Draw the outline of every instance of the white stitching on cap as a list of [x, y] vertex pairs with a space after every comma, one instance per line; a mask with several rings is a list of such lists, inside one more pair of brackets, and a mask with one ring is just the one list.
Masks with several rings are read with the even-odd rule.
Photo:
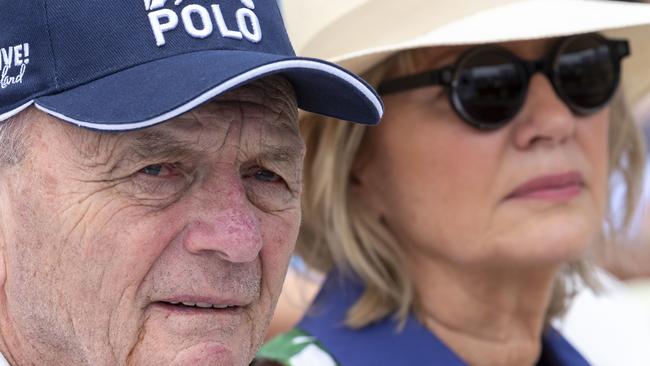
[[[166, 41], [164, 36], [164, 32], [175, 29], [178, 24], [178, 16], [172, 10], [168, 9], [161, 9], [154, 12], [149, 13], [148, 15], [150, 22], [156, 41], [157, 46], [160, 47], [166, 44]], [[161, 18], [167, 18], [167, 23], [161, 23]]]
[[107, 131], [125, 131], [148, 127], [160, 123], [178, 116], [204, 103], [226, 91], [265, 74], [281, 71], [290, 71], [287, 69], [309, 69], [323, 71], [339, 78], [346, 82], [361, 92], [372, 103], [380, 118], [383, 114], [383, 107], [378, 97], [364, 84], [348, 73], [328, 64], [312, 60], [304, 59], [302, 60], [287, 60], [264, 65], [248, 71], [222, 83], [216, 87], [206, 92], [189, 102], [173, 110], [152, 119], [140, 122], [123, 124], [105, 124], [81, 121], [71, 118], [42, 106], [36, 101], [36, 107], [45, 112], [55, 117], [75, 124], [82, 127]]
[[3, 114], [0, 114], [0, 122], [4, 121], [17, 114], [24, 110], [34, 103], [34, 99], [14, 109]]
[[[262, 32], [259, 20], [257, 16], [251, 9], [245, 8], [241, 8], [236, 12], [236, 16], [239, 29], [246, 39], [254, 43], [259, 43], [262, 38]], [[248, 30], [248, 25], [246, 21], [247, 17], [250, 21], [252, 26], [252, 30]]]
[[[194, 5], [189, 5], [184, 8], [181, 13], [185, 30], [193, 37], [201, 39], [206, 38], [212, 34], [213, 30], [213, 26], [211, 18], [209, 13], [207, 9], [199, 5], [193, 4]], [[192, 13], [198, 14], [200, 17], [203, 24], [203, 29], [198, 29], [195, 24], [191, 16]]]
[[[212, 14], [222, 37], [240, 40], [245, 39], [253, 43], [259, 43], [262, 39], [262, 28], [260, 24], [260, 20], [254, 11], [255, 7], [253, 0], [241, 0], [244, 7], [237, 10], [233, 15], [237, 22], [238, 31], [228, 29], [224, 16], [219, 5], [215, 4], [211, 5]], [[192, 4], [184, 7], [181, 11], [181, 17], [186, 33], [193, 38], [201, 39], [205, 39], [213, 34], [214, 27], [209, 8], [196, 4]], [[162, 8], [158, 9], [157, 7], [165, 4], [166, 0], [159, 3], [144, 4], [150, 9], [156, 8], [157, 10], [148, 12], [149, 22], [158, 47], [164, 46], [166, 42], [165, 33], [176, 30], [179, 22], [179, 15], [173, 10], [166, 8]], [[200, 15], [202, 26], [198, 27], [192, 15]], [[178, 6], [182, 1], [177, 1], [174, 3]]]
[[240, 40], [244, 38], [241, 32], [228, 29], [219, 5], [213, 4], [211, 7], [219, 29], [220, 33], [222, 37], [236, 39]]

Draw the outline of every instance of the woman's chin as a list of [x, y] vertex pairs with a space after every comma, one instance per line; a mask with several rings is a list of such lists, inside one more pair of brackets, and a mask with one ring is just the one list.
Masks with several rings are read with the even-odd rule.
[[575, 261], [583, 257], [600, 239], [600, 232], [593, 229], [598, 226], [583, 217], [573, 220], [564, 220], [544, 225], [531, 225], [521, 226], [507, 235], [503, 235], [498, 245], [498, 254], [505, 263], [519, 264], [525, 266], [552, 266]]

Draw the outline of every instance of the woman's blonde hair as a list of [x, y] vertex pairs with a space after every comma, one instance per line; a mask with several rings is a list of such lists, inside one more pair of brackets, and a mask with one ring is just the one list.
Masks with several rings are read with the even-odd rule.
[[[348, 311], [346, 322], [351, 328], [359, 328], [390, 315], [394, 315], [398, 321], [404, 321], [415, 304], [416, 296], [413, 283], [406, 268], [406, 261], [401, 246], [375, 216], [362, 206], [358, 198], [351, 194], [350, 185], [352, 168], [368, 127], [325, 117], [308, 114], [301, 119], [301, 129], [308, 148], [305, 164], [305, 186], [303, 206], [304, 220], [297, 246], [297, 252], [311, 267], [324, 272], [336, 267], [339, 271], [356, 276], [367, 286], [361, 297]], [[631, 219], [639, 192], [644, 163], [644, 151], [643, 142], [623, 97], [620, 92], [612, 102], [609, 136], [609, 167], [610, 177], [617, 175], [623, 178], [626, 188], [624, 210], [625, 214], [621, 225], [615, 225], [610, 209], [605, 219], [603, 233], [603, 243], [607, 242], [610, 235], [623, 229]], [[592, 286], [597, 286], [591, 275], [587, 259], [569, 264], [556, 280], [553, 297], [547, 313], [547, 319], [561, 314], [572, 296], [571, 278], [577, 278]], [[390, 74], [414, 72], [415, 62], [412, 51], [406, 51], [392, 57], [364, 74], [363, 78], [375, 87]]]

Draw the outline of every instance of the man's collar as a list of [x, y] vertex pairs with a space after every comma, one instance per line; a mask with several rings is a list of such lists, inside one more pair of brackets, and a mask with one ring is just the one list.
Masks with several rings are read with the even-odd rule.
[[[343, 276], [338, 273], [332, 273], [328, 278], [311, 308], [298, 326], [302, 330], [316, 337], [324, 347], [337, 361], [342, 366], [383, 365], [428, 365], [467, 366], [461, 359], [425, 327], [411, 314], [408, 318], [403, 329], [399, 330], [396, 320], [389, 317], [358, 330], [352, 330], [344, 325], [348, 309], [354, 304], [363, 291], [363, 287], [359, 282]], [[564, 366], [589, 366], [588, 362], [554, 329], [548, 329], [543, 340], [543, 354], [539, 366], [553, 365]]]

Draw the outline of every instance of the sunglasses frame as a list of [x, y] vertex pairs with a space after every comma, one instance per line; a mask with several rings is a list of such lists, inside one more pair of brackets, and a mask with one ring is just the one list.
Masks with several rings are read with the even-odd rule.
[[[458, 115], [471, 126], [480, 130], [495, 130], [507, 124], [521, 110], [528, 93], [530, 79], [536, 73], [541, 72], [549, 79], [556, 93], [575, 115], [582, 116], [593, 114], [608, 104], [618, 88], [620, 81], [622, 59], [631, 54], [628, 40], [621, 39], [608, 39], [597, 33], [592, 33], [572, 36], [561, 39], [549, 53], [537, 60], [526, 60], [519, 57], [504, 47], [492, 45], [474, 47], [464, 52], [454, 63], [435, 69], [387, 81], [380, 84], [378, 90], [380, 96], [429, 86], [441, 85], [445, 87], [450, 103]], [[499, 53], [512, 61], [519, 72], [523, 71], [523, 91], [516, 102], [516, 111], [513, 116], [509, 116], [500, 121], [486, 123], [471, 115], [466, 111], [458, 97], [457, 91], [461, 73], [466, 63], [470, 61], [477, 54], [489, 51]], [[591, 108], [585, 108], [577, 105], [560, 89], [556, 71], [559, 65], [560, 56], [565, 48], [577, 39], [584, 37], [591, 38], [609, 47], [612, 64], [614, 68], [614, 78], [613, 87], [601, 105]]]

